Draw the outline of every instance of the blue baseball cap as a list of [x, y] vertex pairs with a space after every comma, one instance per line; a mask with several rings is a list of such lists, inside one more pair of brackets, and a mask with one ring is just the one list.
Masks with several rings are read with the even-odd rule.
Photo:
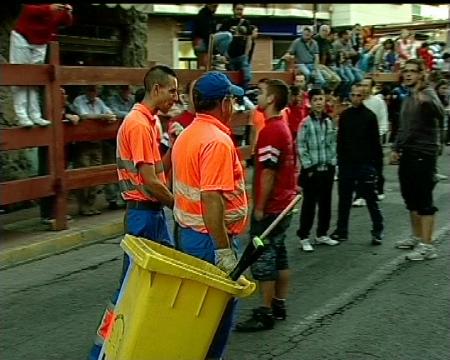
[[216, 71], [212, 71], [205, 74], [196, 81], [195, 88], [199, 91], [202, 96], [202, 99], [207, 100], [218, 100], [230, 95], [235, 96], [244, 96], [244, 91], [242, 88], [232, 84], [228, 77], [224, 74], [220, 72]]

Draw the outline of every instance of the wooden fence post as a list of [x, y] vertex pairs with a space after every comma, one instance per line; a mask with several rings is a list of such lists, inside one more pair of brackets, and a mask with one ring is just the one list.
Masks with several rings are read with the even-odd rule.
[[68, 196], [66, 184], [65, 163], [65, 154], [64, 131], [63, 123], [61, 117], [63, 108], [60, 79], [60, 54], [58, 42], [51, 42], [49, 46], [49, 62], [52, 67], [47, 94], [47, 111], [50, 112], [50, 119], [52, 122], [53, 136], [53, 140], [51, 148], [51, 164], [50, 168], [54, 176], [55, 204], [54, 202], [55, 222], [53, 225], [53, 230], [59, 230], [68, 229], [66, 216], [68, 212]]

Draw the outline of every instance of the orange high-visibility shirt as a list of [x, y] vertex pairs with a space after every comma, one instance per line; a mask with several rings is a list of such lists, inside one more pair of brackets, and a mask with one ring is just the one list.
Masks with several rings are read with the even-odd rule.
[[159, 202], [149, 193], [145, 187], [143, 178], [139, 172], [138, 166], [143, 163], [155, 166], [155, 171], [160, 181], [165, 184], [166, 182], [163, 166], [159, 150], [159, 130], [157, 126], [155, 117], [151, 114], [151, 109], [142, 104], [135, 104], [120, 126], [117, 137], [117, 168], [121, 192], [124, 200], [143, 201], [150, 201]]
[[176, 220], [182, 227], [186, 227], [202, 233], [208, 233], [202, 214], [201, 191], [221, 191], [224, 200], [225, 210], [224, 222], [229, 234], [238, 234], [243, 231], [246, 222], [248, 207], [243, 169], [236, 150], [230, 136], [230, 129], [214, 117], [204, 114], [197, 114], [194, 120], [178, 137], [172, 150], [173, 190], [175, 203], [174, 208], [174, 215]]

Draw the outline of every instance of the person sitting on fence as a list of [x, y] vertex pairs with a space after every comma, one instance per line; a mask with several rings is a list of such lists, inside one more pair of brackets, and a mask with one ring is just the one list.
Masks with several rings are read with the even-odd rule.
[[[49, 4], [45, 5], [24, 5], [21, 13], [15, 27], [11, 32], [10, 41], [10, 51], [9, 60], [11, 64], [43, 64], [46, 56], [47, 44], [54, 39], [59, 28], [63, 26], [70, 26], [72, 23], [72, 8], [70, 5], [56, 4]], [[45, 126], [49, 125], [50, 121], [42, 118], [42, 114], [39, 102], [39, 93], [37, 87], [23, 86], [13, 86], [12, 89], [14, 108], [18, 124], [24, 127], [30, 127], [34, 125]]]
[[318, 67], [323, 76], [327, 82], [328, 88], [332, 90], [336, 89], [339, 84], [341, 80], [339, 76], [332, 70], [328, 66], [333, 64], [333, 59], [332, 44], [329, 39], [329, 35], [331, 30], [328, 25], [322, 25], [319, 30], [319, 32], [314, 38], [318, 44], [319, 50], [319, 62]]
[[233, 17], [226, 19], [221, 25], [219, 29], [219, 33], [224, 32], [229, 32], [232, 36], [232, 40], [229, 44], [225, 54], [228, 58], [228, 70], [235, 71], [242, 71], [244, 81], [242, 86], [245, 90], [250, 82], [252, 74], [251, 64], [249, 60], [249, 53], [251, 48], [252, 42], [253, 27], [251, 25], [249, 20], [243, 18], [244, 4], [233, 4]]
[[375, 54], [374, 61], [374, 66], [376, 71], [385, 72], [393, 72], [398, 61], [398, 56], [395, 50], [395, 42], [391, 39], [386, 39], [383, 43], [377, 50]]
[[215, 13], [219, 4], [205, 4], [194, 19], [192, 34], [192, 43], [195, 54], [198, 60], [198, 68], [205, 70], [209, 61], [208, 56], [210, 36], [213, 35], [212, 41], [213, 45], [213, 53], [217, 51], [214, 62], [215, 66], [221, 66], [220, 70], [225, 70], [226, 57], [225, 57], [228, 47], [232, 40], [232, 34], [228, 32], [216, 32], [217, 25], [215, 17]]
[[[73, 108], [80, 116], [82, 120], [87, 119], [103, 121], [109, 123], [117, 122], [117, 117], [110, 108], [106, 106], [104, 102], [98, 97], [99, 87], [95, 85], [90, 85], [86, 87], [86, 94], [80, 95], [73, 100]], [[85, 141], [76, 144], [75, 167], [84, 167], [102, 165], [102, 141]], [[100, 214], [102, 212], [94, 207], [98, 190], [97, 186], [87, 188], [78, 190], [78, 196], [79, 210], [81, 215], [88, 216]]]
[[350, 32], [347, 30], [338, 31], [338, 39], [333, 44], [333, 48], [336, 58], [336, 66], [331, 68], [340, 76], [342, 81], [341, 90], [341, 99], [348, 99], [350, 91], [352, 85], [360, 82], [363, 78], [361, 71], [353, 66], [351, 58], [357, 54], [352, 47], [350, 41]]
[[324, 86], [326, 82], [318, 67], [319, 63], [319, 48], [317, 42], [312, 37], [312, 31], [309, 27], [304, 27], [302, 36], [293, 41], [283, 58], [289, 61], [294, 57], [297, 64], [298, 69], [307, 77], [308, 81], [314, 77], [315, 82], [322, 86]]

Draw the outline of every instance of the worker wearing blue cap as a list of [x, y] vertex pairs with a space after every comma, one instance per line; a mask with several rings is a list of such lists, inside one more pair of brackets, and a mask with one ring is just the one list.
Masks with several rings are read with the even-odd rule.
[[[174, 208], [174, 216], [179, 228], [178, 245], [179, 250], [214, 264], [227, 273], [231, 272], [238, 262], [233, 247], [233, 238], [243, 231], [246, 223], [248, 207], [243, 169], [230, 135], [229, 123], [233, 113], [235, 97], [244, 95], [244, 90], [233, 84], [222, 72], [209, 72], [197, 80], [193, 90], [193, 99], [196, 115], [192, 123], [182, 131], [174, 143], [172, 153]], [[223, 355], [232, 325], [233, 305], [224, 315], [209, 351], [207, 359], [220, 359]]]

